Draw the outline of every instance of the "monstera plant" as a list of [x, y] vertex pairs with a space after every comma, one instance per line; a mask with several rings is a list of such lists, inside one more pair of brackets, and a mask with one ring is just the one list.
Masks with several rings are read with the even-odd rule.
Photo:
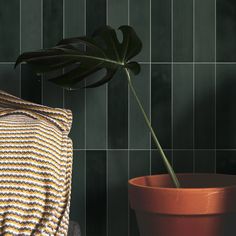
[[[82, 83], [85, 79], [86, 83], [86, 88], [93, 88], [104, 84], [110, 81], [118, 70], [123, 70], [126, 75], [127, 81], [141, 111], [145, 121], [151, 133], [154, 142], [160, 154], [176, 188], [180, 187], [178, 179], [166, 157], [154, 131], [132, 83], [132, 76], [138, 75], [141, 69], [139, 64], [131, 59], [139, 54], [142, 48], [142, 43], [141, 41], [132, 27], [125, 25], [118, 28], [123, 34], [122, 42], [119, 41], [115, 30], [109, 26], [105, 26], [94, 32], [94, 34], [90, 37], [86, 36], [70, 38], [61, 40], [55, 47], [40, 50], [32, 52], [27, 52], [20, 55], [17, 60], [15, 66], [23, 62], [25, 62], [31, 66], [35, 72], [39, 74], [64, 69], [65, 73], [50, 79], [50, 81], [66, 89], [75, 89], [83, 87], [84, 83]], [[104, 76], [95, 82], [89, 82], [89, 76], [103, 69], [107, 70]]]

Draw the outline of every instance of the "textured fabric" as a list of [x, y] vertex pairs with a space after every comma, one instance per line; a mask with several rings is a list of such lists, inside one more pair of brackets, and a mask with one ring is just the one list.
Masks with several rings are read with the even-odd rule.
[[0, 235], [12, 236], [19, 235], [48, 235], [52, 236], [67, 235], [69, 219], [70, 196], [71, 190], [72, 154], [72, 141], [67, 137], [71, 126], [72, 116], [69, 110], [55, 108], [51, 108], [28, 102], [1, 91], [0, 92]]

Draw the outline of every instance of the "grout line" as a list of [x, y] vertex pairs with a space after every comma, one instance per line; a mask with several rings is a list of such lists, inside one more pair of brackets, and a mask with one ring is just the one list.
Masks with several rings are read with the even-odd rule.
[[214, 161], [214, 172], [216, 173], [217, 160], [216, 155], [217, 155], [216, 152], [216, 146], [217, 148], [216, 144], [217, 138], [216, 139], [217, 135], [217, 129], [216, 131], [217, 126], [216, 122], [217, 122], [216, 116], [217, 114], [216, 110], [217, 106], [216, 104], [217, 104], [217, 75], [216, 76], [217, 70], [216, 71], [217, 62], [216, 64], [217, 58], [217, 16], [216, 18], [217, 10], [217, 4], [216, 0], [215, 1], [215, 61], [214, 70], [215, 78], [214, 76], [215, 89], [214, 87], [215, 91], [215, 112], [214, 110], [215, 114], [215, 141], [214, 139], [215, 144], [215, 148]]
[[[20, 0], [19, 3], [19, 51], [21, 55], [22, 52], [22, 13], [21, 15], [22, 7], [22, 1]], [[21, 75], [22, 69], [22, 65], [20, 65], [19, 70], [19, 95], [21, 98], [22, 93], [21, 95], [22, 85], [22, 79]]]
[[[180, 63], [180, 65], [185, 64], [205, 64], [216, 65], [214, 64], [219, 65], [228, 65], [228, 64], [232, 65], [236, 65], [236, 62], [214, 62], [216, 61], [212, 62], [197, 62], [199, 61], [191, 62], [173, 62], [175, 61], [171, 62], [172, 61], [168, 62], [162, 62], [146, 61], [140, 61], [137, 63], [141, 64], [146, 65], [144, 64], [150, 65], [148, 64], [156, 65], [157, 63], [157, 65], [161, 64], [159, 65], [168, 64], [173, 64], [171, 63], [179, 65]], [[2, 64], [15, 64], [15, 61], [10, 61], [6, 62], [0, 62], [0, 66]], [[22, 64], [26, 64], [24, 61]]]
[[[128, 170], [127, 177], [128, 177], [127, 182], [127, 184], [130, 177], [130, 154], [129, 150], [130, 146], [130, 89], [129, 85], [127, 85], [128, 87], [128, 118], [127, 116], [128, 122], [128, 147], [127, 156], [128, 154], [127, 162], [127, 166], [128, 164], [127, 169]], [[129, 200], [128, 198], [127, 205], [128, 213], [128, 217], [127, 221], [128, 219], [127, 225], [128, 223], [128, 236], [130, 235], [130, 211], [129, 204]], [[130, 0], [127, 0], [128, 20], [128, 25], [130, 25]]]
[[192, 64], [206, 64], [215, 65], [213, 64], [222, 65], [228, 65], [228, 64], [232, 65], [236, 65], [236, 62], [214, 62], [216, 61], [210, 62], [202, 62], [198, 61], [192, 62], [186, 62], [188, 61], [184, 62], [185, 61], [179, 62], [174, 61], [172, 62], [173, 61], [167, 62], [154, 62], [148, 61], [150, 62], [146, 61], [139, 61], [138, 63], [146, 65], [144, 64], [150, 64], [150, 63], [155, 65], [155, 64], [159, 65], [158, 64], [162, 65], [165, 64], [173, 64], [171, 63], [178, 65], [187, 64], [191, 65]]
[[[128, 149], [86, 149], [76, 148], [72, 150], [77, 151], [107, 151], [105, 150], [110, 151], [158, 151], [158, 150], [154, 148], [155, 149], [130, 149], [132, 148]], [[208, 149], [195, 149], [191, 148], [193, 149], [162, 149], [165, 151], [217, 151], [215, 152], [220, 151], [236, 151], [236, 147], [235, 149], [231, 148], [233, 149], [214, 149], [216, 148]]]
[[[192, 24], [193, 30], [193, 110], [192, 108], [193, 116], [193, 128], [192, 126], [193, 130], [193, 150], [195, 150], [195, 0], [193, 0], [193, 26]], [[195, 171], [195, 151], [193, 151], [193, 174]]]
[[[109, 117], [108, 110], [108, 83], [105, 84], [106, 88], [106, 151], [107, 155], [106, 156], [106, 192], [106, 213], [106, 236], [109, 236], [109, 162], [108, 139], [108, 121]], [[106, 0], [106, 25], [110, 24], [109, 23], [109, 10], [108, 12], [109, 6], [109, 0]]]
[[[63, 38], [65, 38], [65, 0], [63, 0]], [[62, 88], [62, 105], [64, 109], [65, 107], [65, 90], [66, 89]], [[63, 67], [62, 72], [64, 74], [65, 69]]]
[[[86, 179], [87, 171], [86, 172], [87, 164], [87, 153], [86, 155], [87, 147], [87, 135], [86, 124], [87, 126], [86, 117], [86, 111], [87, 113], [86, 104], [86, 88], [84, 91], [84, 107], [85, 127], [84, 125], [85, 133], [84, 141], [85, 149], [85, 153], [84, 170], [85, 175], [84, 177], [85, 181], [84, 185], [85, 191], [84, 190], [85, 204], [85, 229], [84, 236], [88, 235], [87, 234], [87, 213], [86, 215], [87, 209], [87, 192], [86, 194], [87, 186], [87, 177]], [[84, 35], [86, 35], [87, 31], [86, 24], [87, 26], [87, 2], [88, 1], [84, 0]]]
[[[43, 16], [43, 0], [41, 0], [41, 50], [43, 47], [43, 40], [44, 36], [43, 25], [43, 19], [44, 21]], [[45, 76], [41, 75], [41, 104], [45, 103], [44, 102], [43, 97], [43, 88], [44, 82], [43, 84], [44, 77]]]
[[[150, 60], [149, 65], [149, 118], [152, 125], [152, 105], [151, 107], [152, 101], [151, 97], [152, 95], [152, 60], [152, 0], [150, 0], [149, 17], [150, 15], [149, 24], [150, 25], [149, 28], [149, 62]], [[150, 162], [149, 173], [151, 176], [152, 172], [152, 154], [151, 150], [152, 146], [152, 138], [150, 133], [149, 136], [149, 147], [150, 145], [149, 162]]]
[[[174, 71], [174, 63], [173, 65], [174, 57], [174, 24], [173, 15], [174, 17], [173, 11], [173, 7], [174, 5], [173, 0], [171, 0], [171, 146], [173, 149], [174, 145], [174, 106], [174, 97], [173, 99], [174, 93]], [[171, 154], [171, 164], [173, 168], [174, 162], [174, 155], [172, 151]]]

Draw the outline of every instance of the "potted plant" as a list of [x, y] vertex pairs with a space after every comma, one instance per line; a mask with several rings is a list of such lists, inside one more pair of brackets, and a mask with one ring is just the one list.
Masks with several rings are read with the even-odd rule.
[[[169, 163], [153, 129], [147, 115], [144, 110], [141, 102], [132, 83], [132, 76], [137, 75], [140, 71], [140, 65], [136, 62], [130, 60], [134, 57], [141, 51], [142, 45], [141, 41], [131, 26], [121, 26], [119, 29], [123, 35], [122, 43], [118, 39], [115, 30], [108, 25], [96, 31], [90, 38], [85, 36], [65, 39], [62, 40], [54, 47], [37, 51], [24, 53], [19, 56], [16, 62], [16, 66], [24, 61], [34, 69], [36, 73], [45, 73], [57, 70], [72, 68], [61, 75], [54, 77], [50, 81], [67, 89], [75, 89], [82, 88], [82, 82], [86, 79], [86, 84], [85, 88], [93, 88], [104, 84], [110, 81], [118, 70], [123, 70], [132, 93], [142, 114], [156, 146], [160, 153], [167, 170], [168, 174], [145, 176], [140, 177], [129, 180], [129, 194], [131, 207], [135, 209], [141, 236], [229, 236], [234, 235], [236, 218], [236, 204], [234, 203], [236, 198], [236, 176], [215, 174], [176, 174]], [[105, 76], [94, 82], [91, 82], [89, 76], [102, 69], [106, 70]]]

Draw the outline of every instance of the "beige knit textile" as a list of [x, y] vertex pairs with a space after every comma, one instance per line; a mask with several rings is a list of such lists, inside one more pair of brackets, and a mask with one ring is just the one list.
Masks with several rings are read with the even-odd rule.
[[72, 117], [70, 110], [48, 107], [28, 102], [4, 92], [0, 90], [0, 235], [13, 236], [25, 236], [29, 235], [52, 236], [63, 236], [67, 234], [69, 219], [69, 214], [71, 187], [72, 161], [72, 144], [71, 139], [67, 137], [71, 127]]

